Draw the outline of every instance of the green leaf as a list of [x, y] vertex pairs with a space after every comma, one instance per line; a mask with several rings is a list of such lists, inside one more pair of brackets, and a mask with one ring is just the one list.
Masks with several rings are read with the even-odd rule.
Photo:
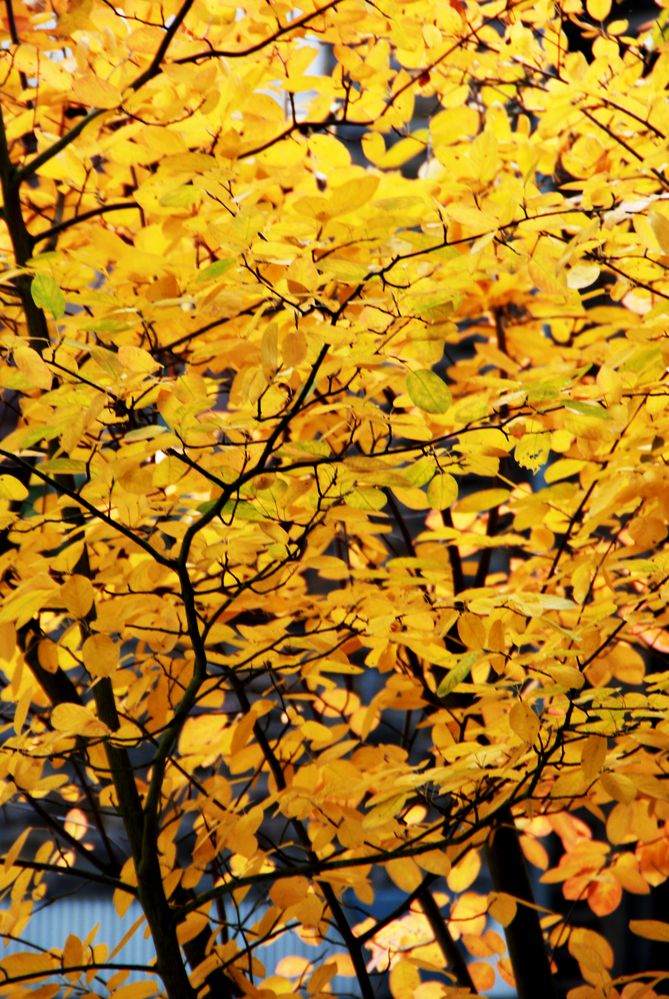
[[450, 693], [456, 687], [467, 678], [470, 673], [473, 666], [481, 655], [477, 652], [468, 652], [459, 657], [457, 664], [449, 670], [437, 689], [437, 696], [444, 697]]
[[609, 419], [610, 415], [602, 406], [595, 402], [586, 402], [578, 400], [570, 400], [566, 405], [567, 410], [583, 416], [601, 419]]
[[52, 313], [54, 320], [62, 317], [65, 312], [65, 298], [58, 284], [53, 277], [47, 274], [39, 273], [34, 276], [31, 285], [31, 295], [34, 302], [38, 307], [47, 309]]
[[159, 204], [164, 207], [187, 208], [200, 202], [202, 195], [201, 191], [189, 183], [167, 193], [160, 197]]
[[116, 353], [96, 345], [89, 345], [87, 348], [92, 359], [113, 379], [118, 379], [123, 374], [124, 369]]
[[436, 463], [433, 457], [423, 456], [407, 467], [404, 471], [404, 475], [407, 481], [413, 486], [420, 487], [429, 482], [433, 478], [436, 473]]
[[149, 426], [141, 427], [131, 431], [124, 435], [124, 441], [129, 442], [153, 439], [168, 432], [166, 427], [154, 424]]
[[227, 258], [218, 260], [200, 270], [197, 275], [197, 282], [203, 282], [212, 280], [221, 276], [232, 267], [235, 262], [235, 258]]
[[407, 376], [406, 383], [407, 392], [412, 402], [425, 412], [437, 414], [446, 412], [451, 404], [451, 393], [443, 380], [435, 373], [429, 370], [423, 369], [411, 373]]
[[375, 511], [379, 511], [385, 506], [387, 499], [382, 490], [372, 487], [360, 487], [355, 489], [346, 496], [347, 505], [355, 509]]
[[427, 498], [432, 508], [436, 510], [443, 510], [449, 508], [457, 498], [458, 494], [458, 487], [457, 482], [453, 476], [447, 473], [441, 473], [434, 476], [427, 489]]
[[39, 426], [27, 429], [18, 439], [17, 444], [20, 443], [20, 447], [24, 449], [28, 449], [34, 446], [35, 444], [44, 440], [51, 440], [63, 433], [65, 426], [64, 422], [47, 426]]
[[[133, 323], [128, 321], [114, 320], [110, 319], [108, 320], [97, 320], [83, 325], [82, 329], [86, 331], [100, 333], [119, 333], [133, 328]], [[82, 345], [76, 344], [77, 348]]]
[[[258, 510], [249, 502], [245, 500], [230, 500], [225, 505], [221, 513], [222, 519], [227, 520], [233, 519], [236, 520], [256, 522], [266, 520], [266, 516]], [[202, 513], [208, 512], [211, 507], [215, 505], [216, 501], [208, 501], [198, 506], [198, 510]]]
[[42, 462], [39, 466], [41, 471], [52, 473], [63, 473], [78, 474], [86, 471], [86, 463], [80, 460], [68, 458], [55, 458]]

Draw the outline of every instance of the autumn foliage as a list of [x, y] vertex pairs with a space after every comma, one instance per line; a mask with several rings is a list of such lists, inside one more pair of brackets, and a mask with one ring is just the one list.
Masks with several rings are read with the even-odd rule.
[[[107, 996], [118, 999], [324, 996], [343, 991], [365, 998], [461, 999], [509, 983], [521, 999], [649, 999], [667, 992], [667, 966], [620, 969], [603, 920], [618, 910], [638, 938], [669, 943], [668, 914], [652, 907], [669, 877], [669, 672], [664, 671], [669, 583], [669, 202], [666, 14], [634, 30], [606, 0], [327, 0], [161, 0], [4, 0], [0, 14], [0, 259], [2, 428], [0, 482], [0, 666], [2, 681], [0, 805], [15, 839], [0, 859], [0, 935], [15, 950], [0, 952], [0, 997]], [[84, 941], [66, 932], [45, 951], [31, 946], [31, 913], [74, 886], [112, 893], [119, 914], [138, 899], [156, 962], [136, 976], [93, 930]], [[285, 935], [296, 953], [273, 967], [263, 946]], [[628, 897], [646, 896], [648, 918], [628, 918]]]

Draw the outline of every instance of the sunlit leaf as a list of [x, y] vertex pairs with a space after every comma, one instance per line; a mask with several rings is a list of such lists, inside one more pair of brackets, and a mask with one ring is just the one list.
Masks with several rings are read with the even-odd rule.
[[31, 295], [35, 304], [41, 308], [47, 308], [55, 319], [61, 318], [65, 312], [65, 298], [58, 283], [51, 275], [44, 273], [38, 273], [33, 278], [31, 284]]
[[91, 676], [109, 676], [114, 672], [118, 665], [119, 656], [117, 647], [109, 636], [100, 634], [92, 634], [84, 643], [82, 650], [82, 658]]
[[444, 678], [440, 683], [437, 690], [438, 696], [445, 697], [469, 676], [473, 665], [479, 659], [479, 652], [470, 652], [459, 656], [457, 664], [449, 670]]
[[28, 497], [29, 492], [25, 485], [17, 478], [10, 475], [0, 474], [0, 498], [5, 500], [16, 501], [22, 501]]
[[422, 370], [409, 373], [406, 380], [406, 389], [412, 402], [425, 412], [438, 414], [447, 411], [451, 404], [451, 394], [445, 382], [434, 372], [427, 370]]

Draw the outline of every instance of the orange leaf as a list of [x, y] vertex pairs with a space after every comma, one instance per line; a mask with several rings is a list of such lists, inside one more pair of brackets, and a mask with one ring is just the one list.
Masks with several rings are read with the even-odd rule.
[[609, 875], [604, 876], [593, 883], [587, 894], [587, 900], [590, 907], [595, 914], [602, 917], [610, 914], [616, 910], [622, 898], [622, 888], [619, 882]]
[[467, 967], [477, 990], [481, 992], [488, 991], [494, 987], [496, 975], [494, 969], [491, 965], [480, 961], [474, 961]]
[[656, 920], [630, 920], [629, 925], [630, 930], [635, 934], [650, 940], [669, 943], [669, 923]]

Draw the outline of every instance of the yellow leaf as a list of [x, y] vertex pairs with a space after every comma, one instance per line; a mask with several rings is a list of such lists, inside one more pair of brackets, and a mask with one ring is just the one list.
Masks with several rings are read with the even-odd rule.
[[449, 926], [459, 934], [467, 933], [474, 934], [479, 934], [484, 931], [486, 923], [488, 906], [486, 897], [474, 892], [464, 892], [452, 903]]
[[195, 911], [187, 914], [184, 920], [180, 922], [177, 928], [177, 933], [178, 941], [182, 946], [194, 938], [208, 926], [208, 916], [204, 913]]
[[669, 255], [669, 219], [662, 213], [658, 211], [650, 211], [648, 215], [648, 219], [658, 243], [665, 254]]
[[407, 392], [412, 402], [423, 411], [434, 414], [446, 412], [452, 403], [451, 394], [446, 384], [440, 376], [431, 370], [424, 369], [412, 372], [407, 376], [406, 383]]
[[27, 838], [32, 831], [32, 827], [27, 826], [20, 834], [5, 854], [3, 866], [5, 871], [9, 871], [20, 854]]
[[60, 592], [61, 598], [69, 614], [76, 618], [85, 618], [93, 605], [95, 592], [90, 580], [79, 574], [74, 574], [61, 585]]
[[448, 886], [453, 892], [460, 893], [464, 891], [473, 884], [480, 872], [481, 868], [481, 859], [479, 851], [470, 849], [458, 863], [454, 865], [448, 874], [447, 881]]
[[267, 381], [271, 381], [275, 374], [279, 366], [278, 357], [278, 327], [276, 323], [270, 323], [264, 331], [261, 343], [261, 357], [263, 373]]
[[58, 646], [52, 639], [40, 639], [38, 646], [38, 662], [42, 668], [51, 673], [55, 673], [58, 668]]
[[640, 516], [631, 521], [628, 527], [629, 532], [635, 543], [643, 549], [651, 549], [663, 541], [667, 534], [667, 527], [665, 522], [662, 518], [653, 516]]
[[327, 985], [336, 973], [337, 970], [335, 962], [328, 962], [316, 968], [310, 977], [307, 987], [308, 994], [315, 994], [325, 991]]
[[573, 266], [567, 273], [567, 287], [574, 289], [579, 289], [588, 287], [598, 279], [600, 273], [600, 269], [599, 265], [590, 263], [583, 263]]
[[57, 966], [55, 958], [47, 953], [35, 953], [31, 951], [22, 951], [0, 959], [0, 980], [10, 980], [18, 976], [27, 976], [34, 975], [39, 977], [45, 973], [54, 970]]
[[350, 213], [361, 208], [371, 199], [379, 185], [380, 180], [378, 176], [367, 174], [346, 182], [333, 190], [331, 202], [333, 214]]
[[118, 916], [121, 919], [127, 913], [135, 898], [135, 896], [121, 889], [115, 889], [113, 896], [113, 903]]
[[511, 896], [502, 892], [492, 894], [488, 909], [490, 916], [504, 927], [508, 926], [515, 918], [517, 906], [516, 900]]
[[516, 701], [509, 712], [509, 723], [511, 728], [514, 732], [524, 742], [531, 744], [535, 741], [539, 731], [540, 725], [539, 719], [536, 714], [528, 704], [524, 701]]
[[[63, 965], [65, 969], [65, 973], [68, 974], [67, 970], [68, 966], [74, 966], [81, 965], [83, 961], [83, 948], [81, 940], [73, 934], [69, 934], [66, 941], [63, 951]], [[78, 980], [81, 973], [78, 968], [70, 972], [68, 976], [74, 981]]]
[[133, 372], [143, 374], [149, 373], [158, 370], [160, 366], [146, 350], [135, 346], [122, 344], [118, 350], [118, 358], [120, 362], [124, 367]]
[[586, 779], [589, 783], [600, 773], [606, 757], [607, 749], [607, 741], [605, 737], [596, 735], [590, 735], [583, 744], [581, 751], [581, 766]]
[[598, 21], [602, 21], [609, 16], [611, 9], [611, 0], [586, 0], [586, 4], [587, 10], [591, 17]]
[[420, 984], [420, 975], [417, 967], [404, 958], [400, 958], [400, 960], [392, 966], [390, 973], [389, 980], [390, 989], [393, 999], [413, 999], [416, 990]]
[[20, 735], [26, 720], [28, 710], [32, 701], [32, 691], [30, 687], [26, 687], [19, 697], [14, 714], [13, 725], [15, 733]]
[[427, 489], [427, 498], [432, 508], [438, 510], [448, 509], [457, 498], [458, 494], [458, 487], [456, 479], [451, 475], [447, 473], [438, 473], [430, 482]]
[[102, 634], [92, 634], [84, 643], [82, 650], [82, 658], [87, 669], [92, 676], [110, 676], [118, 668], [119, 660], [118, 647], [109, 636]]
[[613, 967], [614, 957], [612, 948], [608, 941], [599, 933], [583, 927], [574, 927], [569, 937], [568, 950], [575, 956], [583, 968], [587, 968], [593, 971], [598, 977], [603, 970]]
[[547, 851], [541, 842], [533, 837], [522, 835], [520, 838], [521, 845], [525, 858], [532, 864], [542, 870], [546, 870], [549, 865], [549, 859]]
[[0, 474], [0, 499], [12, 501], [21, 501], [27, 498], [29, 494], [28, 490], [21, 481], [12, 475]]
[[486, 648], [492, 651], [499, 652], [504, 652], [506, 648], [506, 639], [503, 621], [500, 619], [495, 619], [490, 626], [488, 632]]
[[447, 876], [451, 869], [451, 863], [445, 852], [438, 850], [432, 850], [419, 855], [417, 859], [419, 866], [430, 873], [441, 876]]
[[541, 433], [527, 433], [515, 444], [514, 455], [516, 460], [520, 466], [536, 472], [547, 462], [550, 451], [550, 443], [551, 435], [547, 432]]
[[365, 157], [372, 163], [378, 166], [385, 155], [386, 149], [384, 138], [379, 132], [365, 132], [362, 138], [362, 146]]
[[8, 662], [12, 660], [17, 650], [17, 642], [16, 629], [13, 624], [8, 622], [0, 623], [0, 661]]
[[310, 969], [311, 963], [308, 959], [302, 956], [294, 955], [288, 955], [280, 959], [276, 967], [276, 974], [290, 978], [300, 978]]
[[418, 866], [415, 861], [410, 858], [392, 860], [387, 863], [386, 868], [388, 874], [392, 881], [403, 891], [409, 893], [414, 891], [419, 885], [422, 879], [422, 875]]
[[72, 97], [89, 108], [98, 108], [102, 109], [113, 108], [120, 104], [122, 99], [121, 91], [108, 81], [100, 78], [89, 72], [75, 78], [72, 84]]
[[478, 616], [469, 612], [463, 612], [458, 619], [457, 626], [458, 634], [466, 648], [471, 649], [480, 649], [485, 646], [486, 636], [486, 630], [484, 624]]
[[88, 710], [85, 706], [70, 702], [65, 702], [55, 706], [50, 714], [53, 727], [58, 731], [92, 737], [102, 737], [110, 734], [108, 728]]
[[636, 797], [637, 791], [636, 785], [632, 779], [622, 774], [612, 773], [604, 773], [600, 780], [601, 787], [616, 801], [624, 803], [629, 803]]
[[282, 357], [287, 367], [294, 367], [300, 364], [305, 358], [307, 351], [307, 340], [303, 333], [297, 331], [286, 336], [282, 343]]
[[0, 606], [0, 622], [10, 621], [19, 628], [33, 617], [34, 613], [46, 606], [58, 596], [58, 588], [48, 579], [43, 581], [41, 577], [40, 579], [31, 580], [31, 586], [18, 589], [15, 594], [5, 600]]
[[23, 376], [24, 374], [30, 385], [39, 388], [47, 389], [51, 388], [52, 377], [51, 372], [37, 352], [30, 347], [17, 347], [14, 353], [14, 362]]
[[309, 890], [309, 883], [308, 879], [302, 876], [295, 876], [297, 877], [282, 879], [276, 882], [270, 889], [270, 898], [274, 904], [283, 909], [300, 902], [305, 898]]
[[86, 834], [89, 824], [85, 814], [80, 808], [73, 808], [68, 811], [64, 824], [65, 831], [76, 839], [82, 839]]
[[477, 491], [466, 497], [459, 500], [457, 506], [458, 512], [467, 513], [478, 513], [501, 505], [510, 495], [510, 489], [495, 488], [493, 489], [486, 489]]

